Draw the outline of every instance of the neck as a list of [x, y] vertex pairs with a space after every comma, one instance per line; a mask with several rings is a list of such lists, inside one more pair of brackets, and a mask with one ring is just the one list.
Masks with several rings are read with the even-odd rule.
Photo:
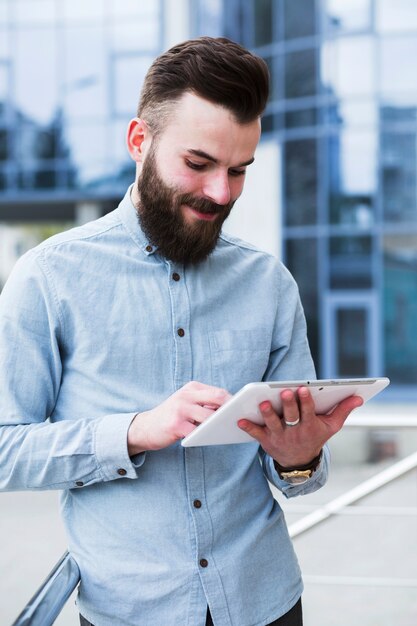
[[131, 190], [130, 196], [133, 204], [136, 208], [139, 206], [140, 198], [137, 187], [137, 182], [136, 179]]

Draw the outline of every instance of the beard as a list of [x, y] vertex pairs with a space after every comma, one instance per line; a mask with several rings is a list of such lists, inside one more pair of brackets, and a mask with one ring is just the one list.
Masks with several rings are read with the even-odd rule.
[[[179, 189], [165, 184], [158, 173], [154, 147], [149, 153], [142, 166], [142, 171], [137, 184], [140, 200], [137, 209], [139, 222], [149, 241], [157, 248], [159, 253], [167, 259], [177, 263], [188, 263], [195, 264], [205, 260], [215, 248], [223, 224], [234, 205], [234, 201], [224, 205], [219, 205], [203, 198], [197, 198], [190, 194], [182, 194]], [[190, 223], [185, 220], [181, 208], [184, 204], [189, 206], [201, 213], [215, 213], [217, 217], [212, 221], [196, 220]]]

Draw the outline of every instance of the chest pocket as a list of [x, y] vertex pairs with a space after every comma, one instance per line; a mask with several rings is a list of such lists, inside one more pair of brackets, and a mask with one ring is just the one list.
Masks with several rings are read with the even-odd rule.
[[211, 358], [213, 384], [227, 389], [231, 393], [235, 393], [244, 385], [250, 382], [261, 381], [268, 364], [270, 353], [270, 335], [267, 329], [258, 328], [249, 330], [226, 330], [212, 331], [208, 333]]

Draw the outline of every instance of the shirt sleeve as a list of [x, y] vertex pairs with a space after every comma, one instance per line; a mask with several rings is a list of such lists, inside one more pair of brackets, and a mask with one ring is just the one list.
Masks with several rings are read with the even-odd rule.
[[61, 421], [53, 423], [49, 421], [59, 394], [62, 371], [61, 351], [64, 329], [57, 296], [50, 278], [40, 264], [35, 251], [31, 251], [19, 260], [0, 297], [0, 490], [47, 489], [79, 488], [93, 483], [123, 478], [137, 478], [139, 468], [145, 460], [145, 454], [137, 455], [133, 461], [129, 458], [127, 448], [127, 432], [135, 413], [109, 415], [92, 418], [86, 415], [84, 419], [71, 419], [71, 415]]
[[268, 480], [288, 498], [297, 496], [310, 494], [324, 486], [327, 481], [328, 476], [330, 455], [326, 444], [323, 448], [323, 454], [318, 467], [311, 477], [302, 484], [291, 484], [281, 479], [274, 465], [273, 459], [261, 449], [260, 452], [260, 457], [264, 473]]

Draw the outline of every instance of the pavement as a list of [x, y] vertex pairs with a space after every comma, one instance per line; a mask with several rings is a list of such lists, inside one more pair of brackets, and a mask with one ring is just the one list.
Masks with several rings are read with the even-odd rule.
[[[296, 537], [294, 543], [304, 576], [305, 590], [303, 597], [305, 626], [389, 626], [415, 626], [417, 618], [417, 472], [413, 470], [352, 506], [344, 514], [331, 517], [326, 521]], [[10, 626], [19, 613], [66, 549], [65, 535], [59, 515], [58, 493], [52, 492], [0, 493], [0, 626]], [[397, 459], [386, 459], [379, 463], [339, 464], [336, 457], [329, 481], [326, 486], [314, 494], [287, 501], [281, 494], [275, 494], [285, 512], [289, 526], [315, 508], [323, 505], [392, 464]], [[72, 596], [55, 623], [58, 626], [77, 626], [79, 617]]]

